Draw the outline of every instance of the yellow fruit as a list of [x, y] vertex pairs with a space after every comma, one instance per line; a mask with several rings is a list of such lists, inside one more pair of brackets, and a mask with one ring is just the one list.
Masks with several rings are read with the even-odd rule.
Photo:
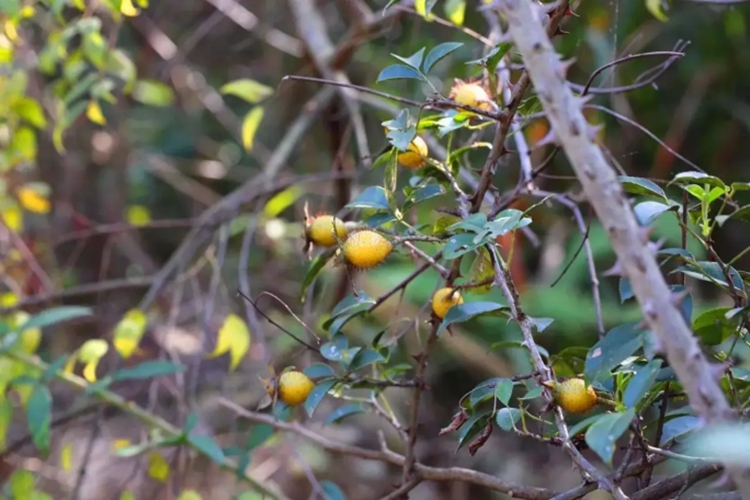
[[429, 153], [427, 144], [421, 137], [416, 136], [409, 145], [408, 150], [399, 154], [398, 156], [398, 160], [401, 165], [408, 168], [420, 168], [424, 166], [426, 162], [425, 159]]
[[561, 383], [556, 381], [545, 382], [544, 385], [552, 389], [557, 404], [565, 411], [572, 414], [582, 414], [588, 412], [596, 405], [598, 398], [596, 393], [590, 384], [587, 388], [584, 380], [579, 378], [572, 378]]
[[[307, 228], [307, 233], [308, 237], [315, 245], [323, 247], [330, 247], [337, 244], [336, 235], [340, 239], [344, 239], [348, 232], [346, 227], [343, 221], [330, 215], [323, 215], [314, 218]], [[334, 236], [334, 227], [335, 225], [336, 236]]]
[[444, 318], [450, 308], [456, 305], [463, 304], [463, 299], [460, 293], [452, 288], [441, 288], [433, 294], [432, 303], [432, 312], [439, 318]]
[[467, 83], [457, 80], [450, 94], [450, 98], [460, 104], [473, 107], [487, 111], [492, 111], [492, 106], [488, 93], [482, 86], [476, 83]]
[[393, 248], [392, 243], [380, 234], [370, 230], [362, 230], [350, 233], [342, 245], [344, 258], [352, 265], [357, 268], [364, 269], [375, 267], [384, 261], [391, 252]]
[[[302, 372], [298, 371], [288, 371], [281, 374], [278, 380], [278, 398], [283, 402], [289, 406], [295, 406], [304, 402], [307, 398], [315, 386], [314, 382]], [[266, 384], [266, 390], [272, 397], [274, 388], [272, 384]]]

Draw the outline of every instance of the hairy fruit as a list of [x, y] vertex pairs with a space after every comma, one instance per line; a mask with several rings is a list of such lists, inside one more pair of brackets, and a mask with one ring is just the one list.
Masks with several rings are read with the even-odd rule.
[[446, 287], [447, 288], [442, 288], [436, 291], [432, 299], [432, 310], [435, 316], [442, 319], [453, 306], [463, 304], [463, 299], [459, 291], [455, 290], [454, 288]]
[[593, 408], [597, 403], [598, 398], [596, 393], [590, 384], [587, 388], [584, 380], [580, 378], [572, 378], [563, 382], [551, 381], [542, 384], [551, 389], [552, 389], [556, 403], [565, 411], [572, 414], [582, 414], [587, 412]]
[[474, 107], [486, 111], [492, 111], [492, 104], [488, 93], [482, 86], [477, 83], [468, 83], [460, 80], [456, 80], [454, 85], [451, 90], [449, 97], [461, 105]]
[[428, 156], [429, 152], [426, 142], [419, 136], [415, 136], [411, 143], [409, 145], [407, 151], [399, 153], [397, 159], [402, 166], [409, 168], [420, 168], [424, 166], [426, 162], [425, 160]]
[[308, 239], [317, 246], [326, 247], [331, 247], [337, 244], [337, 238], [342, 239], [346, 237], [348, 233], [345, 223], [341, 220], [330, 215], [322, 215], [312, 219], [306, 229], [306, 234]]
[[314, 382], [302, 372], [293, 370], [282, 373], [278, 378], [275, 384], [264, 380], [265, 389], [268, 395], [273, 397], [275, 392], [278, 396], [277, 398], [289, 406], [295, 406], [304, 402], [307, 398], [315, 386]]
[[365, 269], [375, 267], [384, 261], [392, 251], [393, 247], [390, 241], [380, 234], [374, 231], [368, 230], [361, 230], [349, 234], [343, 243], [342, 248], [343, 254], [347, 262], [356, 268]]

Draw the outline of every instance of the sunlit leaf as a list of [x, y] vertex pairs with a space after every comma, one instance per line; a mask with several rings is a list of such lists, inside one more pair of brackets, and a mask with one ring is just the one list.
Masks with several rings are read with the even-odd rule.
[[152, 478], [160, 482], [166, 482], [170, 475], [170, 466], [168, 462], [159, 452], [154, 451], [148, 454], [148, 475]]
[[444, 11], [447, 18], [457, 26], [463, 26], [465, 16], [466, 4], [466, 0], [446, 0], [444, 7]]
[[138, 11], [133, 4], [132, 0], [121, 0], [120, 8], [120, 12], [124, 15], [129, 17], [133, 17], [138, 15]]
[[586, 432], [585, 438], [586, 442], [589, 446], [606, 464], [611, 465], [617, 441], [627, 430], [631, 422], [635, 416], [635, 410], [631, 408], [623, 412], [603, 414], [596, 419]]
[[99, 125], [106, 125], [106, 119], [103, 114], [101, 107], [97, 100], [91, 100], [88, 104], [86, 111], [86, 115], [89, 120]]
[[256, 105], [245, 117], [242, 126], [242, 139], [243, 145], [246, 151], [250, 152], [253, 147], [254, 140], [260, 124], [264, 115], [264, 108]]
[[183, 490], [177, 498], [177, 500], [202, 500], [202, 497], [197, 491], [193, 490]]
[[387, 196], [384, 189], [379, 186], [370, 186], [363, 191], [351, 202], [346, 205], [347, 208], [372, 208], [380, 210], [389, 210], [390, 206], [389, 205]]
[[379, 82], [390, 80], [403, 79], [408, 79], [423, 80], [424, 77], [416, 69], [403, 65], [395, 64], [397, 65], [392, 65], [385, 68], [380, 72], [376, 81]]
[[19, 202], [23, 208], [31, 212], [41, 214], [46, 214], [50, 212], [51, 204], [47, 198], [37, 191], [27, 186], [21, 186], [16, 192]]
[[146, 225], [150, 223], [152, 219], [150, 211], [147, 206], [141, 205], [129, 205], [126, 210], [126, 218], [127, 222], [133, 226], [137, 227], [141, 227]]
[[78, 351], [77, 357], [80, 362], [84, 364], [83, 375], [86, 380], [90, 382], [94, 382], [97, 380], [96, 373], [96, 369], [100, 360], [109, 351], [109, 346], [105, 340], [101, 339], [90, 339], [81, 346]]
[[66, 471], [70, 471], [72, 467], [72, 461], [73, 443], [67, 443], [62, 449], [60, 455], [60, 465], [62, 469]]
[[251, 104], [255, 104], [273, 94], [273, 89], [254, 80], [248, 79], [239, 79], [224, 84], [220, 89], [221, 93], [235, 96], [240, 98]]
[[160, 82], [153, 80], [144, 79], [136, 82], [134, 86], [132, 94], [134, 99], [144, 104], [157, 107], [164, 107], [172, 104], [174, 97], [172, 89], [168, 86]]
[[236, 314], [230, 313], [226, 318], [218, 333], [216, 347], [209, 357], [216, 357], [229, 352], [230, 356], [230, 370], [234, 370], [238, 365], [249, 349], [251, 341], [250, 332], [244, 320]]
[[451, 307], [446, 314], [439, 328], [438, 332], [442, 332], [446, 328], [452, 324], [465, 322], [480, 315], [508, 308], [501, 304], [493, 302], [470, 302]]
[[136, 350], [145, 331], [147, 324], [147, 318], [145, 314], [138, 309], [130, 309], [123, 317], [114, 329], [113, 344], [118, 353], [125, 359], [131, 357]]
[[31, 498], [34, 489], [35, 480], [34, 476], [30, 471], [19, 469], [14, 471], [10, 478], [9, 482], [11, 495], [14, 499]]
[[34, 99], [27, 97], [23, 97], [14, 105], [15, 111], [19, 116], [19, 117], [35, 127], [40, 129], [46, 127], [47, 121], [40, 103]]

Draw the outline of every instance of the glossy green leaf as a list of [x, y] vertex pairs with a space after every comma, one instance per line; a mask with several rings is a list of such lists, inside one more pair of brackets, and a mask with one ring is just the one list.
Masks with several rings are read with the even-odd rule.
[[337, 409], [330, 414], [325, 420], [324, 425], [328, 425], [339, 422], [345, 418], [349, 416], [365, 412], [365, 408], [362, 404], [356, 403], [358, 404], [351, 404], [343, 406]]
[[662, 361], [658, 359], [650, 362], [637, 368], [635, 375], [629, 381], [623, 397], [623, 401], [627, 408], [635, 408], [652, 387], [660, 370], [662, 365]]
[[676, 439], [681, 438], [696, 429], [697, 429], [700, 424], [699, 418], [692, 415], [682, 415], [670, 419], [665, 422], [659, 446], [663, 446], [667, 445], [672, 441]]
[[446, 42], [438, 45], [429, 52], [424, 61], [423, 70], [425, 74], [428, 74], [434, 65], [441, 60], [462, 46], [464, 43], [456, 42]]
[[50, 450], [50, 431], [51, 417], [52, 397], [48, 387], [41, 385], [36, 385], [29, 398], [26, 408], [26, 414], [27, 424], [34, 444], [40, 452], [41, 455], [46, 457]]
[[335, 372], [334, 372], [333, 368], [326, 364], [322, 363], [313, 363], [302, 370], [304, 374], [313, 379], [320, 378], [329, 377], [334, 376]]
[[633, 210], [637, 220], [643, 226], [648, 226], [660, 216], [667, 211], [677, 207], [671, 207], [666, 204], [654, 201], [645, 201], [635, 205]]
[[630, 323], [616, 327], [611, 330], [589, 350], [586, 360], [584, 373], [588, 379], [594, 381], [598, 380], [603, 376], [609, 376], [609, 372], [642, 347], [644, 331], [638, 328], [637, 323]]
[[33, 316], [17, 330], [22, 331], [37, 328], [43, 328], [55, 324], [75, 319], [92, 315], [92, 311], [89, 307], [71, 306], [62, 306], [51, 308], [41, 312]]
[[423, 80], [423, 76], [416, 69], [403, 65], [396, 64], [387, 67], [382, 70], [378, 76], [376, 82], [401, 79], [406, 79]]
[[425, 48], [423, 47], [409, 57], [404, 57], [394, 54], [390, 54], [394, 57], [404, 63], [408, 66], [418, 71], [421, 65], [424, 56]]
[[469, 302], [451, 307], [446, 314], [438, 330], [439, 334], [452, 324], [461, 323], [465, 322], [480, 315], [507, 308], [507, 306], [493, 302]]
[[115, 381], [130, 380], [142, 380], [147, 379], [184, 372], [187, 368], [183, 365], [164, 360], [147, 360], [133, 367], [121, 369], [114, 373], [112, 377]]
[[586, 432], [585, 439], [590, 448], [608, 465], [612, 465], [612, 459], [616, 446], [616, 442], [627, 430], [631, 422], [635, 416], [635, 410], [631, 408], [623, 412], [601, 414], [591, 425]]
[[470, 233], [461, 233], [450, 237], [444, 247], [443, 252], [444, 258], [451, 260], [460, 257], [465, 254], [474, 250], [483, 245], [485, 241], [475, 241], [475, 235]]
[[356, 353], [347, 367], [348, 371], [355, 372], [376, 363], [381, 363], [385, 361], [385, 358], [377, 351], [367, 348], [361, 348]]
[[458, 437], [458, 442], [456, 450], [457, 452], [467, 441], [471, 441], [486, 425], [491, 416], [490, 411], [484, 411], [476, 414], [469, 418], [469, 419], [461, 428]]
[[504, 378], [497, 381], [495, 387], [495, 397], [504, 405], [508, 404], [512, 395], [514, 387], [514, 383], [511, 379]]
[[306, 298], [308, 288], [312, 284], [328, 262], [335, 254], [335, 248], [333, 249], [328, 249], [322, 253], [314, 257], [309, 266], [302, 283], [300, 296], [303, 303]]
[[372, 208], [378, 210], [389, 210], [390, 208], [387, 195], [384, 189], [379, 186], [369, 186], [356, 197], [353, 201], [345, 206], [349, 208]]
[[702, 172], [694, 171], [682, 172], [675, 174], [669, 184], [677, 183], [683, 185], [693, 184], [701, 186], [706, 185], [706, 184], [712, 187], [716, 187], [725, 188], [726, 186], [724, 182], [719, 178]]
[[323, 399], [336, 383], [336, 380], [326, 380], [317, 384], [315, 388], [309, 394], [304, 404], [305, 409], [309, 416], [312, 417], [315, 410]]
[[404, 205], [404, 210], [405, 210], [431, 198], [437, 197], [446, 193], [445, 189], [442, 185], [436, 184], [430, 184], [421, 186], [409, 194]]
[[221, 448], [214, 439], [206, 435], [188, 435], [188, 442], [198, 451], [218, 464], [222, 464], [224, 461], [224, 454]]
[[644, 178], [628, 176], [620, 176], [618, 177], [623, 187], [624, 191], [631, 194], [637, 194], [656, 197], [661, 199], [667, 201], [666, 194], [662, 188], [652, 181]]
[[710, 346], [718, 345], [722, 342], [738, 332], [738, 325], [737, 318], [727, 319], [726, 315], [732, 309], [728, 307], [720, 307], [705, 311], [696, 317], [692, 326], [695, 333], [700, 339], [703, 344]]

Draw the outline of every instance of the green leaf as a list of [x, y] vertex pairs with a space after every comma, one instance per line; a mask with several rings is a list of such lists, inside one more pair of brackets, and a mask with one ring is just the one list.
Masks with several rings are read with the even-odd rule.
[[665, 193], [662, 188], [650, 180], [638, 177], [624, 176], [618, 176], [625, 192], [632, 194], [637, 194], [656, 197], [668, 201]]
[[32, 317], [18, 329], [19, 332], [30, 329], [39, 328], [43, 328], [51, 325], [78, 318], [92, 315], [91, 309], [87, 307], [73, 306], [62, 306], [54, 308], [48, 309]]
[[30, 499], [35, 489], [35, 480], [34, 476], [30, 471], [18, 469], [11, 475], [9, 482], [11, 494], [13, 499], [18, 500], [25, 498]]
[[610, 371], [642, 347], [644, 331], [638, 328], [638, 323], [628, 323], [614, 328], [610, 331], [590, 349], [586, 359], [584, 373], [589, 380], [594, 381], [600, 380], [604, 375], [609, 376]]
[[392, 56], [406, 64], [408, 66], [418, 71], [422, 63], [423, 58], [425, 50], [425, 47], [422, 47], [416, 52], [410, 56], [405, 58], [401, 56], [395, 54], [391, 54]]
[[465, 0], [446, 0], [444, 7], [444, 11], [447, 17], [454, 25], [459, 26], [463, 26], [464, 20], [465, 18], [466, 2]]
[[635, 408], [652, 387], [661, 368], [662, 361], [657, 359], [652, 361], [645, 365], [639, 367], [634, 375], [628, 383], [627, 387], [624, 394], [623, 401], [627, 408]]
[[108, 58], [106, 64], [106, 68], [109, 73], [123, 80], [125, 84], [123, 88], [123, 93], [128, 94], [132, 91], [136, 81], [137, 71], [135, 64], [123, 50], [118, 49], [108, 50]]
[[323, 500], [345, 500], [345, 497], [342, 491], [334, 482], [327, 480], [321, 480], [320, 484], [324, 498]]
[[221, 448], [211, 436], [201, 435], [188, 435], [188, 442], [198, 451], [218, 464], [222, 464], [224, 461], [224, 454]]
[[335, 375], [333, 368], [326, 364], [322, 363], [313, 363], [306, 367], [303, 371], [304, 374], [313, 379], [318, 378], [330, 377]]
[[15, 110], [19, 117], [38, 129], [46, 128], [47, 121], [40, 103], [34, 99], [27, 97], [22, 97], [14, 106]]
[[459, 257], [478, 248], [484, 244], [484, 240], [475, 241], [475, 234], [463, 233], [450, 237], [444, 247], [443, 252], [444, 258], [451, 260]]
[[[708, 261], [698, 261], [689, 263], [674, 270], [670, 273], [681, 273], [698, 280], [709, 282], [713, 283], [723, 288], [729, 288], [726, 278], [722, 269], [721, 265], [716, 262]], [[727, 272], [732, 281], [732, 285], [736, 290], [744, 290], [744, 285], [740, 276], [736, 269], [730, 266]]]
[[574, 437], [578, 435], [587, 429], [595, 422], [600, 418], [602, 414], [596, 414], [582, 420], [574, 425], [570, 427], [569, 432], [570, 437]]
[[172, 89], [168, 86], [158, 81], [145, 79], [137, 81], [134, 86], [132, 95], [134, 99], [146, 105], [158, 107], [165, 107], [171, 105], [174, 99], [174, 95]]
[[334, 308], [330, 315], [334, 317], [340, 316], [350, 312], [355, 309], [363, 305], [369, 306], [375, 303], [375, 300], [368, 296], [364, 291], [360, 290], [356, 295], [352, 293], [343, 298]]
[[330, 414], [325, 421], [323, 425], [329, 425], [335, 423], [337, 423], [343, 419], [354, 414], [362, 413], [366, 410], [361, 404], [357, 403], [343, 406], [337, 409]]
[[514, 429], [514, 425], [520, 420], [521, 415], [521, 411], [516, 408], [509, 408], [505, 407], [498, 410], [495, 418], [497, 424], [502, 430], [507, 431], [511, 431]]
[[691, 415], [681, 415], [666, 421], [664, 425], [661, 439], [658, 445], [662, 447], [669, 444], [673, 440], [682, 437], [696, 429], [700, 425], [700, 421], [698, 417]]
[[725, 188], [726, 186], [724, 182], [719, 178], [702, 172], [694, 171], [682, 172], [675, 175], [669, 183], [670, 185], [674, 183], [685, 185], [686, 184], [696, 184], [701, 186], [707, 184], [713, 187]]
[[385, 361], [385, 358], [377, 351], [367, 348], [361, 348], [356, 353], [346, 369], [350, 372], [355, 372], [375, 363], [380, 363]]
[[434, 65], [441, 60], [462, 46], [464, 43], [454, 42], [445, 42], [447, 43], [442, 43], [433, 48], [428, 54], [424, 61], [423, 70], [425, 74], [428, 74]]
[[114, 381], [129, 380], [141, 380], [184, 372], [186, 368], [182, 365], [170, 361], [162, 360], [148, 360], [130, 368], [123, 368], [114, 373], [112, 377]]
[[441, 185], [437, 184], [427, 184], [429, 185], [421, 186], [409, 194], [404, 205], [404, 210], [405, 210], [431, 198], [445, 194], [446, 192], [445, 188]]
[[528, 317], [534, 326], [538, 334], [542, 332], [553, 323], [554, 319], [552, 318], [536, 318]]
[[227, 95], [232, 95], [241, 99], [251, 104], [257, 103], [273, 94], [273, 89], [252, 79], [238, 79], [224, 84], [220, 89], [220, 93]]
[[671, 285], [670, 288], [673, 294], [686, 294], [678, 306], [686, 322], [690, 323], [692, 318], [693, 306], [693, 302], [692, 295], [688, 292], [686, 290], [685, 286], [681, 285]]
[[50, 434], [51, 412], [52, 398], [49, 390], [46, 386], [40, 385], [36, 385], [31, 394], [26, 407], [26, 414], [28, 427], [34, 444], [40, 452], [42, 456], [46, 457], [50, 449]]
[[456, 451], [457, 451], [462, 447], [464, 443], [470, 440], [478, 434], [486, 425], [491, 416], [490, 412], [486, 411], [477, 414], [471, 417], [461, 428], [458, 438], [458, 443]]
[[621, 304], [628, 300], [634, 297], [634, 293], [632, 289], [631, 283], [627, 277], [621, 277], [619, 281], [619, 292]]
[[437, 0], [415, 0], [414, 5], [415, 9], [419, 15], [421, 15], [424, 19], [429, 20], [431, 16], [430, 15], [433, 9], [437, 2]]
[[710, 424], [696, 433], [687, 447], [687, 453], [691, 456], [701, 457], [712, 461], [718, 458], [729, 466], [745, 468], [750, 461], [750, 425], [746, 422], [722, 422]]
[[705, 345], [714, 346], [719, 344], [733, 335], [738, 332], [737, 321], [737, 316], [728, 321], [726, 315], [733, 308], [725, 307], [720, 307], [703, 312], [697, 316], [692, 326], [695, 333]]
[[243, 145], [247, 153], [251, 151], [253, 147], [255, 137], [264, 115], [264, 108], [260, 106], [256, 106], [249, 111], [243, 120], [241, 135]]
[[353, 201], [346, 205], [347, 208], [372, 208], [378, 210], [383, 210], [388, 211], [390, 208], [385, 190], [379, 186], [370, 186], [360, 193]]
[[465, 322], [480, 315], [507, 308], [508, 307], [494, 302], [469, 302], [451, 307], [446, 314], [438, 330], [439, 334], [452, 324]]
[[331, 249], [328, 249], [324, 252], [314, 257], [309, 266], [302, 283], [300, 296], [302, 302], [305, 302], [307, 291], [309, 287], [320, 273], [328, 262], [335, 254], [335, 248]]
[[305, 409], [309, 416], [312, 418], [314, 411], [326, 395], [336, 383], [336, 380], [327, 380], [319, 383], [316, 386], [309, 394], [304, 404]]
[[410, 145], [416, 136], [416, 127], [412, 125], [404, 128], [397, 128], [389, 129], [386, 135], [392, 145], [397, 149], [401, 151], [408, 151]]
[[473, 408], [495, 396], [497, 384], [504, 379], [496, 377], [481, 382], [470, 391], [469, 401], [469, 405]]
[[480, 212], [480, 213], [473, 214], [464, 219], [459, 220], [458, 222], [448, 227], [448, 231], [466, 230], [474, 233], [478, 233], [485, 229], [487, 222], [487, 218], [485, 214]]
[[[469, 272], [469, 282], [481, 282], [489, 280], [493, 278], [495, 274], [490, 252], [484, 247], [478, 249], [478, 255], [473, 262]], [[483, 295], [489, 293], [493, 287], [491, 281], [489, 284], [471, 288], [471, 292], [478, 295]]]
[[612, 459], [615, 449], [616, 442], [627, 430], [631, 422], [635, 416], [635, 410], [631, 408], [623, 412], [603, 414], [588, 428], [585, 437], [586, 442], [593, 451], [608, 465], [612, 466]]
[[245, 451], [249, 452], [265, 443], [274, 433], [275, 429], [271, 425], [265, 424], [258, 424], [253, 426], [245, 445]]
[[645, 0], [647, 10], [657, 19], [660, 21], [665, 22], [668, 20], [667, 16], [664, 14], [662, 6], [662, 0]]
[[397, 64], [386, 67], [382, 70], [378, 76], [376, 82], [401, 79], [408, 79], [423, 80], [424, 77], [416, 70], [407, 66]]
[[342, 361], [346, 358], [344, 353], [348, 350], [348, 339], [342, 334], [338, 334], [334, 336], [332, 341], [324, 343], [320, 348], [320, 354], [326, 359], [333, 361]]
[[[398, 185], [398, 164], [397, 155], [393, 154], [388, 161], [384, 170], [383, 181], [383, 185], [386, 195], [390, 201], [394, 199], [396, 190]], [[391, 209], [391, 204], [389, 200], [389, 204], [388, 208]]]
[[476, 64], [483, 67], [487, 67], [488, 71], [494, 74], [498, 64], [512, 47], [512, 44], [508, 42], [501, 42], [494, 47], [483, 57], [479, 59], [469, 61], [465, 64]]
[[495, 396], [499, 401], [505, 405], [508, 404], [512, 395], [514, 387], [514, 383], [512, 380], [505, 378], [498, 380], [495, 387]]
[[635, 215], [640, 225], [645, 226], [649, 225], [661, 215], [665, 212], [677, 208], [676, 206], [672, 207], [663, 203], [652, 201], [645, 201], [635, 205], [633, 209]]
[[8, 147], [9, 151], [13, 152], [14, 156], [26, 160], [32, 160], [36, 158], [37, 154], [37, 142], [36, 135], [32, 129], [28, 127], [20, 127], [13, 132], [10, 145]]

